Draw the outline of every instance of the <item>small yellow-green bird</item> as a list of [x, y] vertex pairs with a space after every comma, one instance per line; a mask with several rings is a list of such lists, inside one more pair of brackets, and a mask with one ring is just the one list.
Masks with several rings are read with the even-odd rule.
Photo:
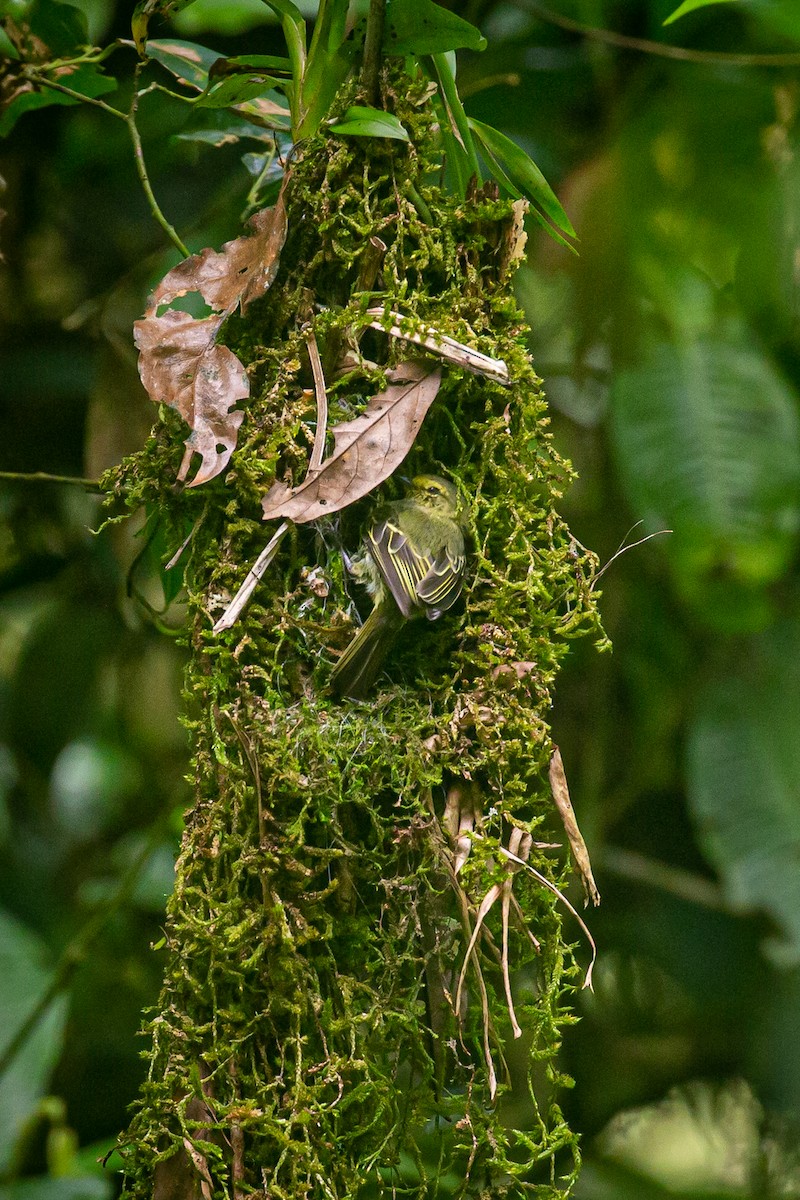
[[352, 572], [366, 587], [373, 600], [373, 610], [335, 666], [330, 680], [335, 693], [354, 699], [363, 699], [375, 680], [394, 637], [408, 619], [422, 615], [434, 621], [453, 606], [461, 593], [465, 568], [465, 519], [459, 508], [457, 488], [451, 482], [434, 475], [415, 476], [404, 499], [384, 506], [367, 532], [361, 552], [353, 559]]

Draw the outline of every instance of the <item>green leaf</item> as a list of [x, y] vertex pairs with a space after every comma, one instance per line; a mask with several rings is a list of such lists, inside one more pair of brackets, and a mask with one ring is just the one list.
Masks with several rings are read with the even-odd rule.
[[800, 739], [797, 735], [797, 715], [800, 711], [800, 623], [796, 620], [783, 622], [762, 636], [732, 645], [730, 660], [701, 691], [688, 732], [686, 760], [688, 798], [706, 854], [719, 875], [729, 902], [737, 912], [766, 912], [776, 923], [785, 940], [772, 948], [793, 965], [800, 963], [800, 872], [796, 869], [800, 851]]
[[210, 73], [212, 77], [235, 73], [275, 72], [282, 74], [291, 74], [291, 64], [289, 58], [266, 55], [243, 55], [219, 59], [214, 65]]
[[168, 40], [148, 41], [146, 49], [147, 57], [157, 61], [182, 83], [201, 92], [205, 91], [208, 85], [211, 69], [222, 56], [216, 51], [195, 43], [174, 39]]
[[271, 146], [275, 145], [273, 132], [244, 119], [233, 112], [227, 113], [221, 111], [210, 117], [210, 123], [201, 128], [185, 130], [173, 136], [173, 140], [206, 144], [216, 147], [235, 144], [243, 140], [252, 140]]
[[[800, 522], [800, 433], [795, 394], [764, 354], [747, 342], [745, 332], [737, 329], [732, 336], [655, 343], [638, 366], [622, 371], [611, 388], [611, 430], [622, 483], [634, 515], [643, 518], [648, 530], [671, 529], [674, 534], [665, 542], [678, 587], [708, 623], [716, 627], [734, 626], [739, 618], [725, 606], [737, 603], [736, 587], [750, 591], [755, 597], [781, 575], [795, 550]], [[755, 609], [741, 614], [743, 625], [759, 616]]]
[[[15, 1143], [25, 1122], [46, 1090], [49, 1079], [60, 1053], [66, 1017], [66, 1002], [61, 998], [49, 1008], [30, 1034], [0, 1081], [0, 1171], [5, 1171], [10, 1164]], [[0, 1053], [7, 1047], [48, 987], [52, 978], [46, 948], [36, 935], [9, 914], [0, 909]]]
[[[479, 186], [482, 181], [480, 168], [470, 126], [456, 86], [456, 70], [455, 53], [433, 54], [432, 62], [439, 83], [442, 105], [446, 118], [442, 126], [444, 131], [449, 125], [453, 137], [463, 150], [463, 155], [453, 154], [452, 141], [449, 146], [455, 170], [459, 176], [458, 196], [464, 197], [470, 176], [474, 176]], [[462, 165], [457, 165], [458, 160], [466, 158], [466, 172]], [[445, 134], [444, 139], [446, 152], [448, 139]], [[466, 182], [460, 178], [465, 172]]]
[[386, 55], [426, 54], [437, 54], [464, 48], [480, 51], [486, 49], [487, 41], [477, 28], [454, 13], [442, 8], [430, 0], [389, 0], [383, 46]]
[[60, 3], [55, 0], [35, 0], [28, 13], [27, 22], [32, 33], [47, 46], [53, 57], [69, 55], [78, 47], [88, 44], [88, 32], [86, 18], [81, 10], [69, 4]]
[[263, 96], [279, 85], [280, 81], [273, 77], [265, 76], [250, 78], [234, 75], [215, 83], [210, 79], [209, 88], [195, 101], [196, 107], [225, 108]]
[[668, 25], [687, 14], [698, 9], [714, 4], [734, 2], [732, 0], [683, 0], [679, 7], [670, 14], [663, 22], [664, 26]]
[[525, 151], [505, 135], [482, 122], [469, 117], [469, 124], [492, 163], [499, 168], [515, 190], [514, 194], [526, 197], [548, 217], [556, 227], [569, 237], [576, 237], [573, 226], [541, 171]]
[[405, 128], [395, 115], [375, 108], [359, 106], [352, 106], [345, 113], [342, 121], [330, 126], [332, 132], [342, 135], [389, 138], [409, 142], [409, 136]]

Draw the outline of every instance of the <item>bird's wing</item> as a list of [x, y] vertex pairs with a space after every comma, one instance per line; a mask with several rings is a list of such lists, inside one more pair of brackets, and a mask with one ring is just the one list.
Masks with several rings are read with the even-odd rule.
[[421, 600], [419, 588], [434, 566], [434, 561], [430, 556], [419, 553], [397, 522], [390, 517], [385, 517], [374, 525], [367, 535], [369, 550], [390, 592], [403, 616], [407, 618], [426, 601]]
[[417, 585], [416, 593], [430, 619], [435, 619], [454, 605], [460, 595], [466, 561], [464, 554], [456, 552], [448, 547], [440, 552], [431, 564], [427, 572]]

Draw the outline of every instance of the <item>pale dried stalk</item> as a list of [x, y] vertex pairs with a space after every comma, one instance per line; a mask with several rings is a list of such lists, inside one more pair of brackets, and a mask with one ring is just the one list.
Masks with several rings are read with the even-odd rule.
[[579, 828], [571, 801], [562, 758], [558, 746], [553, 751], [549, 768], [549, 777], [554, 800], [560, 814], [585, 891], [585, 905], [591, 900], [595, 906], [599, 905], [601, 898], [594, 879], [588, 849]]
[[[386, 333], [390, 336], [422, 346], [442, 358], [473, 373], [486, 377], [505, 387], [511, 386], [511, 381], [506, 363], [467, 346], [427, 325], [419, 324], [413, 330], [407, 327], [408, 318], [391, 309], [388, 314], [381, 308], [367, 309], [366, 316], [378, 318], [370, 322], [370, 327]], [[387, 314], [394, 323], [387, 328], [385, 322]]]
[[233, 599], [212, 629], [212, 633], [218, 633], [233, 626], [250, 599], [257, 585], [276, 554], [281, 541], [290, 527], [290, 522], [284, 521], [278, 528], [252, 567]]
[[318, 471], [323, 461], [327, 431], [328, 405], [325, 381], [321, 360], [315, 336], [312, 330], [306, 334], [306, 343], [313, 375], [317, 408], [317, 421], [314, 442], [309, 462], [307, 474], [310, 475]]

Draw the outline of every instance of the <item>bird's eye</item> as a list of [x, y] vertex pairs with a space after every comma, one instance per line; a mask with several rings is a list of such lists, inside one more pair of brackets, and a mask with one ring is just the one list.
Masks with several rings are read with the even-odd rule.
[[439, 489], [435, 486], [429, 486], [427, 490], [429, 495], [433, 496], [439, 494]]

